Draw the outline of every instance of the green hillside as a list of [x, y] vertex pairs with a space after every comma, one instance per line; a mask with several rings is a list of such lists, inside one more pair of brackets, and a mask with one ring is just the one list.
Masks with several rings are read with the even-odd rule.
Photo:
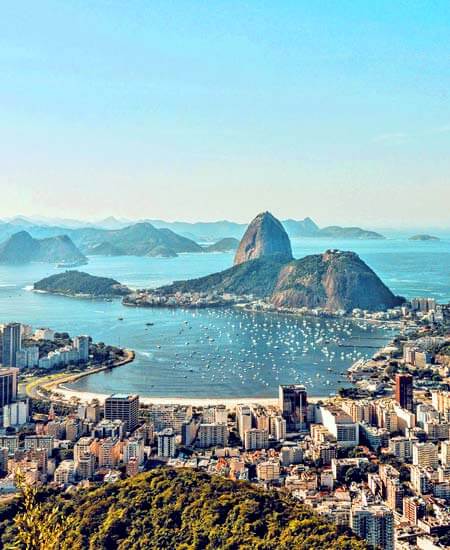
[[[254, 550], [309, 549], [366, 550], [367, 546], [348, 532], [326, 522], [295, 500], [280, 493], [261, 490], [247, 483], [232, 481], [189, 470], [177, 471], [160, 468], [123, 481], [77, 492], [42, 496], [42, 509], [35, 511], [33, 521], [27, 522], [23, 516], [18, 518], [22, 526], [20, 539], [16, 527], [11, 526], [11, 516], [17, 507], [13, 504], [0, 511], [0, 528], [7, 526], [3, 533], [3, 544], [6, 549], [18, 541], [17, 548], [22, 548], [20, 542], [43, 518], [43, 525], [56, 504], [62, 517], [50, 526], [60, 539], [57, 549], [122, 550], [142, 550], [146, 549], [183, 550], [249, 549]], [[48, 541], [46, 547], [52, 547]]]
[[117, 281], [111, 278], [94, 276], [87, 273], [73, 270], [70, 270], [65, 272], [52, 275], [34, 283], [34, 290], [43, 291], [51, 293], [73, 296], [81, 295], [95, 297], [108, 297], [123, 296], [131, 292], [127, 287], [122, 285]]

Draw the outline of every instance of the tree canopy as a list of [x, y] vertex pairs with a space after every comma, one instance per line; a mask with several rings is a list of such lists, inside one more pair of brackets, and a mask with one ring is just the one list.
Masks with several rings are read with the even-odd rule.
[[[189, 470], [176, 471], [166, 468], [158, 468], [129, 479], [76, 492], [45, 495], [45, 499], [40, 504], [42, 514], [59, 512], [60, 524], [66, 526], [63, 540], [56, 547], [61, 550], [71, 548], [103, 550], [114, 548], [121, 550], [160, 548], [178, 550], [246, 549], [259, 550], [292, 549], [307, 550], [311, 549], [366, 550], [368, 546], [348, 532], [328, 523], [297, 501], [279, 492], [266, 491], [244, 482], [237, 482]], [[4, 548], [13, 541], [24, 540], [24, 536], [19, 537], [17, 522], [9, 521], [3, 535]], [[17, 512], [17, 503], [10, 508]], [[26, 525], [25, 517], [19, 525]], [[18, 544], [16, 548], [26, 548]], [[3, 510], [2, 519], [6, 517]]]

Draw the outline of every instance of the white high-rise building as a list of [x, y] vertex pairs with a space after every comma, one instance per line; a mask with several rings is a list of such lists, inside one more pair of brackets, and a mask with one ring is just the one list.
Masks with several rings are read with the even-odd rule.
[[426, 467], [437, 468], [439, 463], [438, 450], [437, 446], [430, 442], [425, 442], [421, 443], [417, 442], [413, 446], [413, 456], [412, 458], [413, 464], [422, 467]]
[[353, 421], [351, 417], [340, 408], [329, 403], [328, 405], [320, 407], [320, 412], [322, 419], [323, 426], [336, 438], [338, 445], [345, 447], [352, 447], [359, 444], [359, 428], [357, 423]]
[[412, 457], [412, 453], [413, 443], [417, 442], [417, 438], [411, 438], [403, 436], [397, 436], [390, 439], [389, 444], [389, 452], [395, 456], [402, 461], [410, 459]]
[[157, 440], [158, 456], [167, 458], [174, 457], [176, 453], [175, 437], [176, 438], [174, 431], [170, 428], [167, 428], [157, 434]]
[[74, 348], [78, 351], [79, 355], [79, 360], [84, 363], [88, 362], [89, 358], [89, 336], [78, 336], [74, 338], [73, 343]]
[[274, 416], [270, 418], [270, 425], [271, 435], [278, 441], [286, 439], [286, 420], [281, 416]]
[[244, 446], [246, 450], [252, 450], [267, 449], [269, 445], [268, 437], [269, 435], [267, 430], [262, 430], [255, 428], [245, 431], [244, 436]]
[[200, 424], [200, 425], [197, 437], [198, 439], [198, 446], [202, 448], [207, 448], [216, 446], [221, 447], [225, 447], [227, 443], [228, 439], [228, 430], [226, 425], [222, 423], [212, 423], [208, 424]]
[[252, 429], [252, 417], [251, 408], [247, 405], [239, 404], [236, 408], [236, 420], [238, 432], [242, 442], [244, 441], [244, 436], [246, 431]]
[[8, 404], [3, 407], [3, 428], [22, 426], [28, 422], [29, 410], [29, 406], [28, 399], [25, 399]]
[[441, 461], [444, 466], [450, 466], [450, 440], [446, 440], [441, 442]]
[[123, 461], [126, 465], [133, 457], [137, 462], [140, 466], [144, 461], [144, 443], [143, 439], [137, 438], [130, 438], [124, 442], [123, 451]]
[[75, 463], [77, 463], [79, 459], [83, 454], [91, 452], [91, 446], [93, 442], [93, 438], [88, 436], [86, 437], [82, 437], [75, 443], [74, 448], [74, 459]]

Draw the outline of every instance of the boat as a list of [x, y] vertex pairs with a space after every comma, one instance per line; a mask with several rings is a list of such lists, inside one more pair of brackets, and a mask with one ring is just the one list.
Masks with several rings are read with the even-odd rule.
[[118, 317], [119, 322], [120, 321], [123, 321], [124, 320], [123, 317]]
[[78, 267], [84, 265], [86, 265], [88, 262], [84, 260], [78, 260], [80, 261], [68, 262], [61, 262], [57, 264], [56, 265], [57, 268], [73, 268]]

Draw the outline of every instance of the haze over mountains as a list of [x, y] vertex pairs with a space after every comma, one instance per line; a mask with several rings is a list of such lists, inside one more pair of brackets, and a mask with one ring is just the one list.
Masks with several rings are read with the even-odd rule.
[[[236, 239], [241, 239], [247, 229], [246, 225], [227, 221], [188, 223], [157, 220], [132, 223], [112, 217], [107, 218], [95, 224], [89, 224], [82, 226], [83, 222], [67, 219], [46, 220], [18, 216], [5, 222], [0, 221], [0, 263], [22, 263], [32, 261], [59, 262], [85, 262], [88, 255], [119, 256], [130, 255], [160, 257], [174, 257], [181, 253], [204, 252], [226, 252], [236, 250]], [[285, 229], [291, 238], [316, 237], [325, 237], [354, 239], [381, 239], [385, 237], [377, 233], [356, 228], [329, 227], [320, 229], [309, 217], [299, 221], [290, 219], [278, 224]], [[36, 242], [32, 244], [32, 239], [41, 241], [40, 247]], [[214, 243], [201, 246], [197, 243]]]
[[[94, 228], [75, 229], [30, 227], [25, 230], [16, 231], [6, 238], [0, 245], [0, 263], [24, 263], [32, 261], [45, 262], [87, 262], [85, 255], [121, 256], [121, 255], [173, 257], [182, 252], [204, 252], [203, 248], [193, 241], [179, 235], [168, 229], [157, 229], [148, 223], [140, 223], [118, 230], [109, 230]], [[51, 234], [43, 238], [31, 237], [32, 233], [40, 235]]]
[[22, 264], [34, 261], [37, 262], [54, 262], [75, 263], [80, 264], [87, 263], [87, 259], [74, 244], [70, 238], [66, 235], [61, 235], [39, 239], [32, 238], [29, 233], [25, 231], [19, 231], [0, 244], [0, 263], [15, 264]]
[[[93, 223], [67, 219], [58, 219], [32, 218], [20, 216], [7, 220], [0, 222], [0, 242], [20, 230], [26, 230], [34, 237], [40, 238], [62, 234], [68, 234], [75, 242], [83, 230], [90, 229], [98, 229], [119, 230], [142, 222], [149, 223], [157, 229], [169, 229], [182, 236], [200, 243], [212, 243], [224, 238], [231, 237], [241, 239], [248, 225], [224, 220], [213, 222], [168, 222], [157, 219], [149, 219], [137, 221], [118, 219], [112, 216]], [[302, 220], [287, 219], [282, 222], [290, 238], [307, 237], [326, 237], [352, 239], [380, 239], [385, 237], [376, 232], [354, 227], [348, 227], [332, 226], [321, 228], [309, 217]]]

